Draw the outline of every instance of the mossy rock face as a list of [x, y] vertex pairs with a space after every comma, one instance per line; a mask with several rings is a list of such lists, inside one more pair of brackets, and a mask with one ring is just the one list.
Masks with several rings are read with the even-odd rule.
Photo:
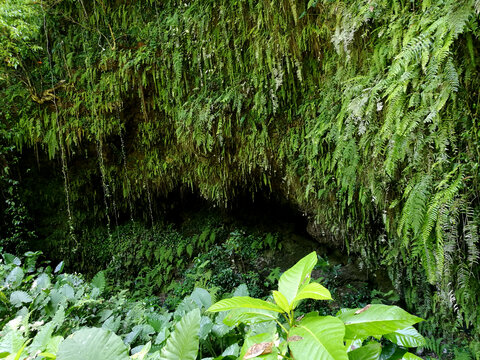
[[327, 229], [325, 225], [319, 224], [313, 220], [310, 220], [307, 225], [306, 229], [309, 235], [317, 241], [318, 243], [335, 247], [341, 246], [343, 249], [344, 245], [344, 240], [339, 232], [333, 233]]
[[270, 268], [279, 267], [283, 272], [295, 264], [299, 260], [313, 251], [318, 249], [317, 245], [315, 242], [300, 235], [289, 233], [288, 235], [284, 235], [281, 244], [281, 250], [271, 251], [266, 251], [263, 255], [262, 261]]

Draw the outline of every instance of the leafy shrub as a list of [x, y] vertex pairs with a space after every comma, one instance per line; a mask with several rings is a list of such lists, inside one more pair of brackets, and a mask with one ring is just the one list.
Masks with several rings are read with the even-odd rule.
[[[378, 304], [370, 304], [361, 309], [343, 309], [335, 316], [320, 316], [314, 312], [298, 317], [294, 310], [303, 299], [332, 300], [330, 292], [320, 284], [311, 281], [311, 273], [317, 261], [317, 254], [313, 252], [302, 259], [279, 278], [278, 291], [273, 291], [273, 302], [261, 300], [245, 296], [221, 300], [210, 307], [208, 311], [212, 312], [229, 311], [225, 322], [230, 325], [246, 324], [250, 325], [263, 324], [260, 330], [247, 332], [241, 352], [241, 359], [261, 358], [268, 359], [286, 358], [305, 359], [329, 359], [336, 360], [359, 359], [400, 359], [421, 359], [404, 348], [422, 346], [426, 340], [411, 326], [423, 320], [397, 307]], [[389, 354], [392, 347], [378, 342], [382, 338], [396, 344], [394, 354]]]
[[[228, 327], [221, 322], [222, 316], [205, 316], [205, 310], [214, 302], [207, 290], [196, 289], [180, 303], [174, 311], [168, 312], [160, 307], [158, 299], [131, 300], [131, 295], [124, 291], [107, 295], [110, 290], [103, 271], [96, 275], [91, 282], [86, 282], [80, 274], [63, 274], [63, 262], [53, 269], [46, 263], [36, 264], [41, 253], [28, 252], [23, 263], [19, 257], [3, 253], [3, 261], [0, 265], [0, 324], [1, 328], [0, 353], [9, 360], [27, 357], [42, 359], [57, 358], [61, 360], [94, 359], [188, 359], [193, 357], [185, 355], [200, 352], [213, 355], [240, 339], [239, 335], [231, 331], [234, 327]], [[192, 341], [196, 337], [198, 342], [192, 348]]]
[[[21, 259], [5, 253], [0, 268], [1, 331], [0, 348], [3, 358], [14, 360], [24, 357], [35, 359], [91, 360], [155, 360], [236, 359], [277, 359], [278, 353], [287, 358], [293, 355], [297, 360], [322, 358], [337, 359], [387, 359], [399, 354], [405, 359], [416, 359], [415, 355], [407, 352], [405, 348], [423, 345], [424, 339], [410, 326], [422, 320], [396, 307], [378, 304], [359, 309], [344, 309], [335, 317], [310, 313], [298, 318], [297, 305], [305, 299], [331, 300], [330, 292], [320, 284], [310, 281], [310, 274], [317, 260], [316, 253], [310, 254], [280, 276], [278, 290], [273, 292], [274, 303], [249, 297], [247, 286], [243, 285], [234, 290], [233, 297], [224, 299], [214, 304], [215, 298], [206, 290], [197, 288], [180, 302], [174, 311], [165, 311], [156, 302], [129, 300], [127, 292], [111, 293], [107, 300], [106, 294], [110, 291], [104, 272], [98, 273], [91, 282], [87, 282], [78, 274], [63, 274], [63, 262], [53, 269], [48, 263], [37, 264], [40, 253], [28, 252], [22, 265]], [[393, 347], [377, 341], [381, 337], [395, 344]]]

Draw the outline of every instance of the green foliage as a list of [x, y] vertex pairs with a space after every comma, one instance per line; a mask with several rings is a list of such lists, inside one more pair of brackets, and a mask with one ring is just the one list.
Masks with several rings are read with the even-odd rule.
[[122, 339], [110, 331], [100, 328], [83, 328], [73, 334], [62, 342], [59, 346], [56, 358], [59, 360], [78, 360], [82, 359], [91, 360], [129, 360], [128, 350]]
[[[0, 58], [0, 123], [6, 123], [7, 146], [16, 145], [23, 154], [38, 153], [61, 162], [57, 172], [66, 200], [61, 235], [75, 235], [89, 220], [113, 223], [119, 212], [127, 214], [135, 209], [146, 219], [153, 220], [155, 195], [167, 195], [175, 189], [188, 188], [217, 204], [228, 205], [240, 192], [274, 191], [295, 203], [328, 236], [342, 242], [369, 267], [388, 266], [393, 280], [409, 307], [420, 309], [424, 317], [435, 317], [445, 334], [454, 335], [460, 328], [479, 335], [480, 321], [478, 294], [480, 289], [478, 227], [480, 220], [478, 193], [479, 182], [478, 75], [478, 0], [405, 1], [372, 0], [266, 1], [195, 0], [182, 5], [177, 1], [43, 1], [35, 3], [17, 0], [2, 3], [0, 10]], [[174, 265], [169, 258], [176, 249], [165, 248], [161, 255], [166, 267], [142, 272], [143, 281], [167, 285]], [[57, 236], [64, 254], [77, 247], [74, 236]], [[93, 180], [102, 181], [102, 188], [92, 186]], [[182, 251], [193, 254], [188, 244]]]
[[[317, 254], [313, 251], [284, 273], [279, 279], [278, 290], [273, 293], [274, 303], [248, 297], [235, 297], [217, 302], [208, 309], [209, 312], [231, 311], [226, 319], [236, 318], [234, 323], [254, 324], [267, 321], [274, 325], [273, 342], [269, 332], [255, 335], [255, 343], [249, 342], [247, 337], [248, 350], [242, 353], [246, 359], [278, 354], [284, 358], [345, 360], [350, 359], [379, 359], [382, 352], [381, 343], [366, 343], [362, 350], [362, 343], [369, 339], [379, 339], [383, 336], [399, 346], [406, 346], [410, 343], [416, 346], [425, 344], [423, 339], [412, 326], [423, 320], [397, 307], [377, 304], [367, 306], [362, 309], [342, 309], [336, 317], [319, 315], [313, 312], [297, 318], [293, 315], [298, 301], [307, 298], [326, 300], [331, 299], [330, 294], [320, 284], [311, 282], [311, 273], [317, 261]], [[318, 292], [312, 292], [311, 288], [319, 290], [322, 295], [318, 297]], [[402, 348], [397, 348], [403, 355], [407, 352]], [[281, 313], [284, 318], [279, 318], [276, 313]]]
[[19, 181], [15, 179], [12, 173], [19, 161], [15, 153], [15, 148], [12, 146], [6, 146], [4, 143], [8, 130], [5, 129], [5, 125], [0, 125], [0, 188], [2, 189], [0, 197], [0, 212], [3, 216], [0, 225], [0, 246], [6, 250], [19, 253], [25, 250], [28, 242], [34, 240], [34, 233], [28, 229], [30, 221], [29, 215], [23, 199], [22, 200]]
[[233, 328], [222, 324], [223, 316], [206, 316], [205, 311], [214, 301], [209, 292], [203, 289], [196, 289], [179, 304], [175, 311], [169, 312], [158, 305], [159, 299], [146, 298], [134, 301], [127, 291], [112, 292], [102, 272], [89, 283], [79, 275], [61, 273], [61, 266], [56, 266], [56, 272], [46, 263], [35, 264], [41, 253], [27, 253], [24, 264], [21, 259], [8, 254], [3, 254], [4, 261], [0, 265], [0, 314], [1, 324], [0, 352], [3, 358], [10, 360], [28, 358], [73, 360], [78, 359], [196, 359], [199, 353], [213, 355], [224, 352], [234, 343], [240, 340], [240, 334], [232, 332]]
[[24, 0], [11, 0], [0, 3], [0, 32], [2, 35], [0, 39], [0, 58], [1, 62], [0, 71], [0, 80], [4, 80], [7, 75], [3, 70], [4, 65], [17, 69], [19, 66], [24, 72], [24, 76], [26, 70], [24, 62], [30, 57], [29, 50], [35, 52], [38, 48], [34, 41], [40, 28], [40, 18], [37, 13], [41, 8], [40, 4]]
[[[91, 282], [85, 281], [82, 276], [63, 273], [61, 263], [53, 270], [48, 263], [39, 261], [40, 253], [29, 252], [22, 259], [6, 253], [0, 265], [0, 312], [1, 325], [0, 352], [4, 358], [11, 360], [29, 357], [43, 359], [129, 359], [133, 360], [188, 359], [229, 359], [244, 358], [275, 359], [280, 355], [286, 358], [307, 359], [418, 359], [413, 353], [407, 352], [406, 348], [419, 346], [432, 347], [432, 339], [426, 341], [411, 325], [422, 320], [396, 307], [377, 304], [355, 309], [343, 309], [335, 316], [319, 316], [317, 312], [302, 314], [298, 311], [301, 300], [288, 301], [285, 295], [275, 290], [272, 297], [265, 300], [251, 298], [245, 285], [240, 286], [218, 303], [206, 289], [197, 288], [180, 302], [173, 312], [159, 306], [159, 299], [150, 297], [136, 300], [127, 291], [113, 292], [103, 272], [98, 273]], [[323, 301], [329, 298], [319, 284], [311, 281], [309, 269], [315, 266], [316, 256], [313, 252], [279, 277], [283, 285], [287, 279], [298, 279], [287, 290], [315, 298], [319, 295], [309, 289], [322, 289]], [[9, 299], [20, 291], [30, 298], [19, 306]], [[467, 357], [466, 349], [456, 348], [455, 355]], [[443, 343], [441, 337], [434, 344]], [[443, 346], [437, 345], [439, 351], [443, 351]]]
[[197, 356], [199, 344], [199, 340], [198, 335], [200, 328], [201, 315], [199, 309], [195, 309], [186, 314], [176, 326], [166, 343], [165, 347], [163, 347], [160, 359], [165, 360], [195, 360]]
[[[371, 336], [372, 334], [383, 335], [394, 333], [398, 330], [404, 330], [409, 326], [423, 320], [410, 314], [395, 306], [376, 304], [360, 313], [354, 309], [340, 312], [339, 318], [345, 323], [346, 334], [345, 338], [353, 340], [357, 338]], [[400, 340], [396, 337], [390, 336], [391, 339]]]
[[[253, 228], [239, 228], [235, 224], [228, 227], [218, 218], [210, 219], [203, 217], [201, 224], [169, 224], [157, 223], [152, 228], [139, 222], [131, 222], [115, 228], [109, 235], [106, 228], [85, 233], [77, 238], [83, 245], [78, 252], [68, 257], [68, 263], [92, 277], [99, 269], [106, 268], [104, 272], [97, 274], [93, 282], [101, 293], [105, 287], [101, 276], [106, 276], [113, 285], [121, 288], [129, 287], [135, 296], [140, 298], [169, 292], [168, 305], [173, 308], [196, 287], [208, 288], [213, 292], [220, 290], [228, 292], [243, 283], [247, 284], [255, 296], [264, 296], [268, 287], [260, 281], [259, 275], [266, 271], [259, 260], [264, 252], [282, 248], [279, 234], [264, 233]], [[79, 253], [82, 258], [82, 263], [76, 263], [74, 257]]]

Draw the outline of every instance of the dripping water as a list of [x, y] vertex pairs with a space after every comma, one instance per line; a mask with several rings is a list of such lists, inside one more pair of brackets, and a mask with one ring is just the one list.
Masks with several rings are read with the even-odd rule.
[[59, 111], [56, 99], [56, 94], [53, 68], [52, 57], [49, 45], [49, 40], [46, 22], [46, 14], [43, 7], [43, 3], [41, 0], [41, 5], [43, 12], [43, 23], [46, 42], [46, 49], [49, 61], [51, 80], [51, 84], [53, 91], [53, 101], [55, 109], [55, 123], [58, 131], [57, 133], [60, 151], [61, 153], [61, 165], [64, 182], [64, 188], [67, 211], [69, 234], [75, 245], [71, 251], [76, 252], [78, 248], [78, 243], [74, 231], [74, 225], [70, 202], [70, 188], [68, 174], [68, 168], [63, 140], [61, 133], [59, 119]]
[[124, 137], [123, 138], [122, 128], [120, 127], [119, 135], [120, 137], [123, 166], [124, 180], [127, 186], [127, 202], [129, 209], [130, 219], [132, 223], [133, 221], [133, 208], [131, 200], [130, 191], [130, 182], [127, 173], [127, 166], [126, 155]]
[[98, 160], [101, 176], [102, 184], [104, 195], [104, 202], [107, 220], [107, 227], [108, 235], [110, 238], [111, 234], [111, 222], [109, 212], [108, 199], [110, 196], [109, 188], [106, 179], [104, 162], [103, 153], [103, 148], [102, 141], [98, 139], [96, 143], [97, 147]]
[[118, 217], [119, 217], [115, 199], [116, 197], [116, 188], [115, 183], [116, 182], [112, 181], [112, 192], [111, 196], [112, 198], [112, 203], [115, 220], [115, 225], [118, 229], [119, 222], [118, 224]]
[[149, 187], [148, 182], [146, 182], [146, 186], [147, 196], [149, 208], [150, 218], [152, 226], [154, 225], [154, 220], [152, 206], [151, 195]]

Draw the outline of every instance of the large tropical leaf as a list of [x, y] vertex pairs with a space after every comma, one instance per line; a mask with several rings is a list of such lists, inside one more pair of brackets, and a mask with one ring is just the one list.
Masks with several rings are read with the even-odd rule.
[[24, 275], [23, 271], [20, 267], [16, 267], [10, 271], [5, 280], [5, 286], [10, 288], [13, 289], [17, 288], [21, 283], [23, 279]]
[[121, 338], [112, 332], [101, 328], [83, 328], [67, 338], [60, 344], [57, 355], [57, 360], [129, 360], [128, 350]]
[[173, 314], [174, 319], [178, 319], [184, 316], [191, 311], [199, 308], [199, 307], [193, 300], [190, 296], [187, 296], [180, 302], [175, 310], [174, 315]]
[[52, 321], [42, 326], [34, 338], [29, 348], [29, 353], [34, 353], [37, 351], [45, 351], [47, 347], [51, 340], [53, 332], [55, 328], [55, 323]]
[[424, 337], [420, 334], [418, 332], [414, 327], [410, 326], [404, 329], [398, 330], [392, 333], [384, 335], [385, 338], [398, 345], [406, 347], [417, 347], [425, 345], [425, 341]]
[[238, 355], [240, 352], [240, 348], [238, 344], [236, 343], [235, 343], [231, 345], [226, 349], [225, 349], [221, 355], [224, 356], [238, 356]]
[[235, 309], [231, 310], [228, 314], [223, 320], [223, 324], [230, 326], [235, 326], [241, 323], [247, 324], [251, 324], [268, 321], [275, 321], [278, 316], [278, 312], [260, 309], [246, 308], [242, 308], [240, 309]]
[[210, 333], [214, 325], [214, 324], [211, 319], [207, 316], [202, 316], [201, 318], [200, 325], [199, 336], [201, 340], [206, 340], [206, 339]]
[[33, 299], [27, 292], [23, 291], [15, 291], [11, 293], [10, 298], [10, 302], [13, 306], [17, 307], [21, 307], [24, 303], [29, 303], [33, 301]]
[[197, 356], [199, 345], [199, 338], [198, 334], [200, 329], [201, 314], [199, 309], [194, 309], [188, 313], [176, 324], [175, 329], [170, 336], [161, 352], [160, 360], [195, 360]]
[[212, 329], [212, 333], [217, 337], [222, 337], [226, 335], [229, 331], [233, 329], [233, 327], [227, 325], [223, 322], [225, 318], [229, 313], [227, 312], [219, 312], [215, 318], [214, 325]]
[[277, 312], [282, 313], [283, 311], [280, 307], [272, 303], [257, 299], [246, 296], [236, 297], [222, 300], [216, 303], [210, 307], [207, 311], [212, 312], [226, 311], [234, 309], [245, 308], [251, 308], [267, 310], [273, 311]]
[[105, 289], [106, 285], [106, 279], [105, 275], [103, 271], [99, 271], [92, 280], [91, 284], [92, 286], [92, 290], [91, 294], [92, 298], [96, 298], [102, 294]]
[[348, 352], [348, 356], [349, 360], [378, 360], [380, 357], [382, 350], [380, 343], [371, 343], [354, 350], [350, 352]]
[[6, 265], [13, 264], [19, 266], [21, 265], [21, 260], [16, 256], [8, 253], [4, 253], [3, 256]]
[[347, 360], [348, 358], [343, 342], [345, 331], [344, 324], [337, 318], [329, 316], [323, 317], [313, 316], [304, 318], [297, 326], [292, 328], [288, 334], [289, 346], [295, 359], [322, 360]]
[[147, 322], [157, 333], [161, 331], [166, 325], [170, 320], [172, 316], [172, 313], [164, 314], [152, 313], [148, 313], [144, 316], [146, 316]]
[[328, 289], [317, 283], [310, 283], [302, 288], [295, 297], [294, 302], [295, 303], [303, 299], [327, 300], [331, 300], [332, 298], [330, 293]]
[[422, 360], [422, 358], [416, 355], [409, 352], [406, 352], [401, 359], [402, 360]]
[[8, 330], [6, 331], [4, 326], [3, 332], [3, 336], [0, 337], [0, 353], [5, 353], [10, 354], [17, 353], [21, 349], [25, 342], [25, 338], [24, 338], [22, 333], [16, 329]]
[[310, 274], [314, 267], [317, 262], [317, 256], [314, 251], [297, 262], [294, 266], [283, 273], [279, 280], [278, 291], [284, 295], [287, 300], [289, 304], [292, 304], [299, 291], [302, 287], [307, 285], [310, 281]]
[[62, 261], [55, 267], [54, 272], [55, 273], [61, 273], [63, 271], [64, 265], [64, 261]]
[[289, 313], [291, 309], [291, 307], [284, 295], [278, 291], [273, 291], [273, 297], [275, 302], [284, 312]]
[[41, 273], [34, 281], [32, 287], [32, 291], [33, 291], [37, 294], [51, 286], [51, 282], [50, 277], [47, 273]]
[[212, 297], [210, 293], [206, 290], [202, 288], [195, 288], [191, 295], [190, 294], [191, 299], [195, 302], [200, 309], [203, 307], [203, 308], [208, 309], [212, 304]]
[[241, 284], [234, 290], [233, 297], [242, 296], [249, 296], [249, 293], [248, 288], [246, 284]]
[[131, 358], [133, 360], [144, 360], [149, 352], [151, 348], [151, 342], [149, 342], [144, 346], [143, 346], [141, 350], [133, 355]]
[[411, 314], [396, 306], [391, 306], [380, 304], [374, 304], [362, 309], [352, 309], [342, 312], [336, 316], [345, 323], [346, 333], [344, 338], [348, 339], [365, 338], [369, 336], [375, 336], [388, 334], [407, 327], [424, 320]]

